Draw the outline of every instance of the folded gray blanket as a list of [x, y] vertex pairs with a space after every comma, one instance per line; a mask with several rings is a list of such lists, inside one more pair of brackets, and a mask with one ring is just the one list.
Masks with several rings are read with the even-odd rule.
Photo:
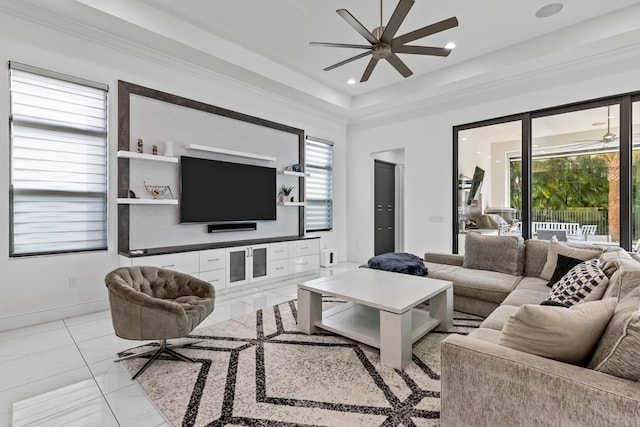
[[368, 260], [368, 267], [370, 268], [415, 275], [422, 276], [427, 275], [427, 269], [422, 259], [414, 254], [404, 253], [388, 253], [375, 256]]

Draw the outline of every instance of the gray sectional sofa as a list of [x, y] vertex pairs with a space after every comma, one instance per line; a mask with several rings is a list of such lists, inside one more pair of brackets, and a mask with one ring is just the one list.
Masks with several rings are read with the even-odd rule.
[[[479, 328], [467, 336], [452, 335], [443, 341], [441, 349], [441, 422], [443, 426], [510, 426], [533, 425], [582, 426], [640, 426], [640, 292], [640, 263], [624, 250], [608, 247], [569, 245], [549, 241], [527, 240], [514, 236], [470, 236], [466, 238], [465, 255], [427, 253], [424, 258], [429, 277], [450, 280], [454, 285], [454, 306], [456, 310], [487, 317]], [[548, 297], [550, 289], [547, 285], [551, 267], [548, 260], [557, 258], [557, 254], [576, 250], [584, 260], [595, 255], [585, 255], [585, 250], [594, 251], [600, 267], [608, 279], [602, 298], [615, 298], [613, 314], [589, 357], [579, 364], [570, 364], [505, 346], [501, 338], [502, 331], [511, 316], [527, 304], [538, 305]], [[570, 310], [566, 308], [549, 307], [558, 310]]]

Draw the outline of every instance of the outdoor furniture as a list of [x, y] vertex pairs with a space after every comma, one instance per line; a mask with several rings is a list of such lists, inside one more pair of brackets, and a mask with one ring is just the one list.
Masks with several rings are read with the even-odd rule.
[[547, 230], [541, 229], [537, 231], [537, 238], [540, 240], [552, 240], [555, 236], [558, 241], [567, 241], [567, 230]]
[[532, 222], [532, 233], [535, 233], [539, 230], [565, 230], [569, 236], [573, 235], [576, 236], [580, 234], [580, 224], [576, 223], [545, 222]]
[[582, 237], [583, 235], [584, 240], [587, 240], [587, 236], [591, 236], [595, 235], [597, 229], [597, 225], [583, 225], [580, 230]]

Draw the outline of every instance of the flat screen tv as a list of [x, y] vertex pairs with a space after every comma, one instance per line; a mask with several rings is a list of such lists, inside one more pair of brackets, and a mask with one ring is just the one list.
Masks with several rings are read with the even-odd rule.
[[180, 160], [181, 181], [180, 210], [180, 223], [206, 223], [253, 220], [276, 220], [276, 169], [267, 167], [235, 163], [182, 156]]
[[471, 205], [475, 197], [477, 192], [482, 184], [485, 173], [483, 169], [476, 166], [473, 174], [472, 183], [467, 202], [468, 205]]

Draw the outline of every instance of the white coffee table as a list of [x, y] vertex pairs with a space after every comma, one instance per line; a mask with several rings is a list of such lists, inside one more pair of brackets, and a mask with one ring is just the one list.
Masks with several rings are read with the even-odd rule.
[[[453, 291], [452, 282], [404, 274], [364, 268], [359, 268], [353, 271], [311, 280], [298, 285], [298, 328], [308, 334], [316, 332], [321, 328], [380, 349], [382, 363], [397, 369], [403, 369], [412, 361], [412, 344], [433, 329], [446, 331], [453, 327]], [[323, 312], [322, 307], [322, 294], [334, 296], [349, 302]], [[424, 301], [429, 301], [429, 312], [413, 308]]]

